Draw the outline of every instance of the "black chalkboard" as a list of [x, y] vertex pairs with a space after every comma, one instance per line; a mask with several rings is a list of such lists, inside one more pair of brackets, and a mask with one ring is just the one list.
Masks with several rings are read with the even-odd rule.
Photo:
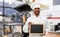
[[31, 29], [30, 32], [33, 33], [43, 33], [43, 25], [31, 25]]

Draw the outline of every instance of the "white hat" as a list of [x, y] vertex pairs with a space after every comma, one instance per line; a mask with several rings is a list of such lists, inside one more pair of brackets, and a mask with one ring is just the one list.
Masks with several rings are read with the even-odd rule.
[[31, 8], [33, 9], [37, 8], [41, 8], [39, 3], [33, 3]]

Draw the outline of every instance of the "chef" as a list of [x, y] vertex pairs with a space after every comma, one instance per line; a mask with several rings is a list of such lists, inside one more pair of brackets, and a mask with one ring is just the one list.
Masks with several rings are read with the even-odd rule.
[[[32, 8], [32, 11], [33, 15], [27, 19], [27, 20], [24, 26], [23, 27], [23, 32], [25, 33], [25, 37], [27, 37], [28, 33], [29, 35], [28, 31], [29, 29], [28, 30], [28, 25], [33, 23], [34, 24], [44, 24], [45, 26], [47, 25], [47, 21], [43, 18], [40, 17], [40, 12], [41, 14], [40, 10], [41, 12], [41, 8], [39, 4], [34, 4]], [[43, 34], [42, 37], [44, 36]], [[47, 28], [48, 27], [46, 27], [46, 28]], [[46, 30], [45, 29], [45, 31], [46, 31]]]

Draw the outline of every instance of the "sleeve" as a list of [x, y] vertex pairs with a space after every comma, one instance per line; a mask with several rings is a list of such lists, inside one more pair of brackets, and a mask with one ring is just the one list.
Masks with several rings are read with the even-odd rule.
[[28, 22], [31, 20], [28, 18], [24, 26], [23, 27], [23, 32], [29, 33], [28, 32]]

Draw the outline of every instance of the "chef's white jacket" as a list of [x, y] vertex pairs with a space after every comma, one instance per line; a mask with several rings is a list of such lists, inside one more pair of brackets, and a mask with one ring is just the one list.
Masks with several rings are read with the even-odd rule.
[[48, 23], [45, 19], [40, 17], [41, 16], [36, 17], [35, 15], [30, 17], [29, 17], [26, 22], [24, 26], [23, 27], [23, 32], [28, 33], [28, 23], [31, 22], [34, 24], [44, 24], [46, 28], [45, 27], [45, 31], [49, 31], [49, 27], [50, 27]]

